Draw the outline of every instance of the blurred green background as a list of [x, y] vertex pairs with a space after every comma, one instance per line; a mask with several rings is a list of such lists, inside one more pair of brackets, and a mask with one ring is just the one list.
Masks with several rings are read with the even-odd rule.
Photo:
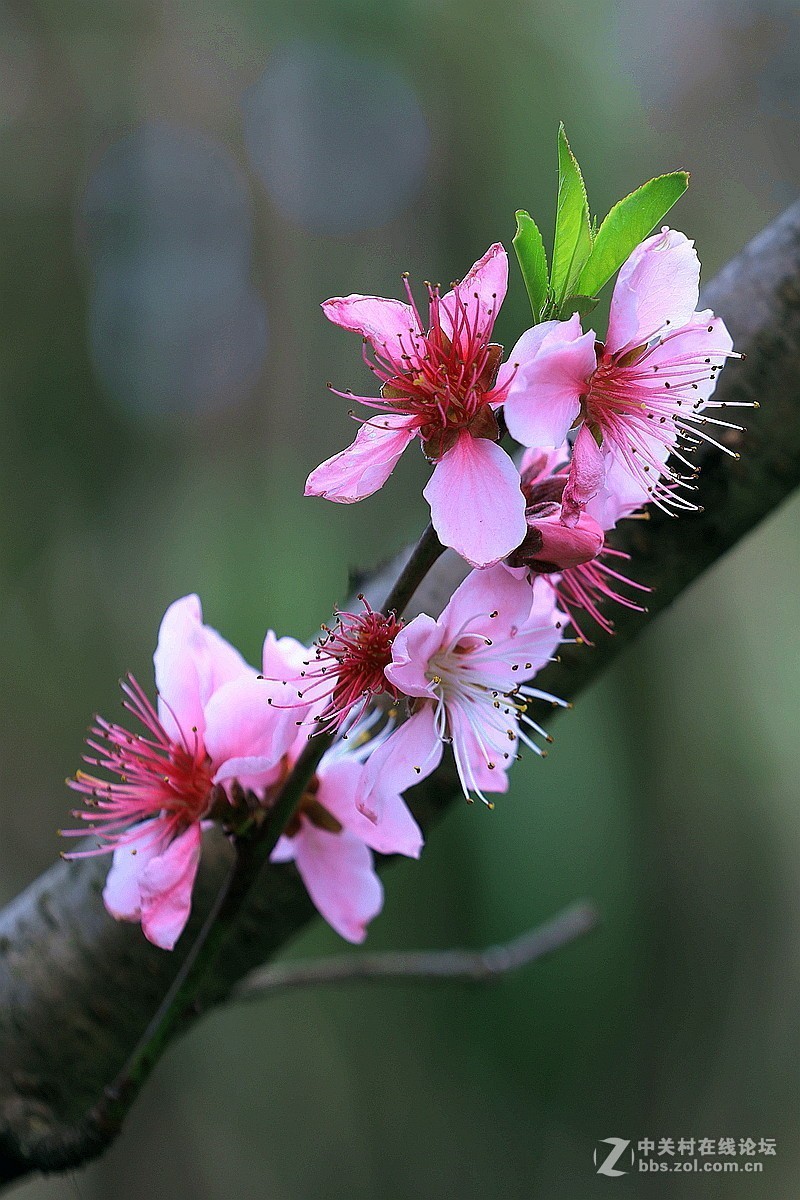
[[[687, 167], [694, 180], [673, 221], [697, 240], [707, 278], [796, 196], [800, 161], [800, 21], [790, 0], [502, 0], [405, 0], [278, 3], [274, 0], [0, 0], [0, 174], [3, 320], [0, 329], [0, 731], [4, 814], [0, 853], [0, 901], [9, 899], [53, 859], [70, 800], [61, 780], [75, 768], [90, 713], [117, 710], [116, 678], [128, 669], [147, 681], [159, 618], [171, 599], [197, 589], [209, 620], [256, 659], [266, 625], [305, 637], [346, 594], [348, 566], [370, 567], [416, 535], [425, 519], [422, 456], [409, 455], [377, 498], [350, 508], [300, 498], [307, 471], [351, 438], [346, 409], [323, 385], [363, 386], [357, 342], [323, 321], [320, 300], [352, 291], [398, 294], [400, 271], [448, 282], [500, 237], [509, 246], [517, 206], [553, 224], [556, 124], [563, 118], [598, 214], [651, 174]], [[418, 863], [393, 869], [372, 947], [477, 945], [511, 936], [581, 895], [596, 899], [605, 925], [594, 938], [493, 989], [352, 986], [215, 1013], [167, 1055], [112, 1152], [80, 1174], [20, 1186], [19, 1200], [122, 1200], [495, 1197], [579, 1200], [607, 1194], [792, 1198], [797, 1195], [800, 950], [798, 668], [800, 660], [800, 502], [790, 503], [687, 595], [560, 724], [549, 760], [524, 762], [495, 813], [457, 805]], [[591, 1158], [598, 1138], [776, 1137], [778, 1152], [761, 1175], [597, 1177]], [[526, 321], [525, 293], [516, 275], [497, 333], [509, 344]], [[344, 946], [320, 922], [291, 952], [336, 953]]]

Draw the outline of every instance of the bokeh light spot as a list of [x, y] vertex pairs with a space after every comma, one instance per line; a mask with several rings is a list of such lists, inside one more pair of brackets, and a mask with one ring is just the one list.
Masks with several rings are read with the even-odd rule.
[[267, 314], [261, 297], [254, 292], [249, 279], [252, 236], [250, 206], [246, 185], [233, 158], [222, 144], [197, 131], [159, 122], [145, 124], [113, 145], [102, 158], [88, 184], [80, 210], [80, 226], [89, 254], [93, 285], [90, 307], [90, 340], [93, 365], [110, 396], [128, 411], [144, 416], [223, 408], [240, 400], [257, 373], [267, 349]]
[[259, 80], [243, 96], [246, 143], [252, 166], [283, 216], [311, 232], [340, 235], [378, 227], [396, 218], [419, 193], [425, 178], [430, 149], [429, 129], [419, 102], [405, 77], [388, 62], [359, 56], [335, 44], [294, 41], [276, 49]]

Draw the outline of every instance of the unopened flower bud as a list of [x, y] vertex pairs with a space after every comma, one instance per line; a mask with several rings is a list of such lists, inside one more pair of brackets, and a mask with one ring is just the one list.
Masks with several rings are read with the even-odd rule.
[[599, 524], [585, 513], [581, 514], [576, 525], [566, 526], [561, 519], [561, 505], [554, 502], [545, 502], [530, 506], [526, 509], [527, 533], [522, 543], [506, 560], [511, 567], [527, 567], [537, 573], [547, 574], [566, 570], [588, 562], [595, 558], [603, 548], [604, 534]]

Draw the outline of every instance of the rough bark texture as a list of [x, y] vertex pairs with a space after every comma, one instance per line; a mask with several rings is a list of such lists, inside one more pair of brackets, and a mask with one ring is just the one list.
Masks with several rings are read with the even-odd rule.
[[[229, 848], [221, 837], [212, 836], [205, 847], [193, 919], [177, 950], [169, 955], [147, 944], [137, 926], [115, 923], [105, 912], [99, 897], [108, 862], [96, 859], [56, 864], [0, 914], [0, 1184], [37, 1170], [55, 1170], [82, 1163], [103, 1149], [115, 1131], [99, 1129], [86, 1115], [127, 1058], [167, 988], [224, 875]], [[746, 362], [727, 366], [715, 395], [729, 402], [759, 400], [760, 411], [744, 413], [747, 435], [731, 434], [727, 444], [743, 447], [739, 462], [715, 451], [704, 455], [699, 497], [705, 513], [674, 520], [655, 512], [650, 522], [627, 522], [623, 544], [635, 558], [635, 577], [655, 588], [648, 616], [617, 610], [617, 636], [598, 638], [597, 648], [566, 647], [560, 664], [545, 671], [543, 686], [569, 698], [594, 679], [650, 619], [800, 484], [800, 207], [796, 205], [752, 242], [704, 291], [703, 302], [724, 317]], [[221, 1001], [244, 973], [273, 956], [314, 914], [293, 867], [270, 867], [197, 1003], [197, 1014]], [[411, 796], [421, 823], [427, 829], [458, 793], [447, 765]], [[440, 560], [425, 587], [424, 605], [430, 611], [442, 607], [461, 568], [449, 553]]]

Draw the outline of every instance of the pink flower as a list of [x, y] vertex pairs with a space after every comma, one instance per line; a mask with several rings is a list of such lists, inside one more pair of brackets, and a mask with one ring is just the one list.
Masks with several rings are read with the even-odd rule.
[[[614, 634], [614, 621], [604, 612], [605, 604], [612, 602], [634, 611], [645, 612], [646, 607], [628, 593], [628, 589], [645, 596], [652, 589], [622, 573], [621, 566], [630, 561], [631, 556], [606, 542], [594, 560], [567, 569], [559, 576], [551, 577], [561, 607], [569, 613], [571, 623], [579, 637], [589, 645], [593, 644], [586, 632], [581, 613], [586, 613], [605, 633]], [[588, 504], [585, 515], [594, 518], [606, 534], [612, 531], [620, 520], [641, 513], [649, 498], [645, 489], [618, 460], [611, 458], [602, 489]]]
[[589, 562], [601, 552], [604, 541], [603, 530], [593, 516], [582, 512], [576, 524], [566, 525], [562, 519], [562, 496], [569, 477], [568, 452], [556, 451], [553, 456], [541, 451], [528, 450], [523, 457], [521, 468], [522, 489], [526, 499], [526, 519], [528, 530], [525, 539], [505, 561], [513, 568], [526, 567], [536, 573], [547, 574], [568, 569]]
[[362, 811], [380, 824], [382, 808], [378, 789], [393, 786], [400, 793], [436, 768], [446, 743], [451, 744], [464, 794], [474, 792], [488, 804], [485, 793], [506, 791], [506, 772], [520, 741], [539, 754], [543, 753], [526, 731], [525, 726], [546, 737], [542, 729], [528, 716], [526, 700], [535, 697], [561, 704], [557, 699], [527, 685], [560, 643], [563, 616], [557, 610], [551, 588], [530, 586], [526, 580], [513, 577], [503, 566], [472, 572], [456, 591], [437, 621], [424, 614], [411, 621], [396, 637], [386, 675], [399, 691], [411, 698], [412, 716], [369, 757], [358, 799]]
[[515, 376], [509, 379], [505, 415], [511, 435], [528, 447], [558, 447], [572, 428], [578, 426], [569, 478], [563, 497], [564, 520], [574, 525], [593, 497], [599, 494], [611, 462], [617, 461], [644, 490], [648, 499], [665, 509], [678, 510], [695, 508], [682, 493], [687, 481], [664, 463], [671, 452], [685, 463], [684, 451], [701, 440], [720, 445], [703, 428], [708, 424], [730, 426], [705, 415], [718, 373], [727, 357], [736, 357], [725, 324], [709, 311], [697, 312], [700, 265], [692, 244], [684, 235], [666, 228], [637, 247], [622, 267], [612, 297], [606, 344], [596, 343], [594, 332], [583, 333], [577, 313], [568, 322], [544, 322], [523, 334], [510, 359], [520, 364]]
[[313, 707], [318, 732], [344, 728], [363, 717], [371, 701], [382, 693], [398, 700], [396, 691], [387, 679], [384, 670], [391, 660], [391, 645], [404, 623], [392, 613], [387, 616], [373, 610], [364, 597], [359, 595], [365, 611], [361, 613], [337, 612], [334, 626], [322, 625], [323, 635], [310, 653], [305, 650], [299, 669], [296, 661], [285, 661], [283, 677], [271, 675], [271, 681], [291, 685], [296, 691], [296, 698], [269, 700], [278, 708]]
[[426, 327], [405, 280], [408, 302], [357, 295], [325, 301], [323, 311], [333, 323], [360, 334], [373, 351], [365, 360], [382, 385], [380, 397], [353, 397], [376, 412], [364, 421], [352, 445], [317, 467], [308, 478], [305, 493], [351, 504], [377, 491], [386, 481], [406, 446], [417, 436], [435, 469], [424, 493], [430, 505], [433, 525], [442, 543], [455, 549], [473, 566], [483, 567], [500, 561], [525, 535], [524, 504], [517, 471], [508, 455], [497, 445], [499, 430], [495, 413], [505, 400], [514, 372], [505, 371], [503, 385], [497, 381], [503, 347], [490, 342], [494, 323], [507, 288], [507, 256], [501, 244], [494, 244], [458, 285], [442, 297], [437, 286], [428, 285], [429, 311]]
[[86, 797], [87, 810], [72, 814], [85, 823], [83, 829], [66, 831], [67, 836], [97, 835], [102, 845], [65, 856], [76, 857], [115, 852], [103, 895], [107, 910], [118, 919], [141, 922], [146, 937], [161, 948], [172, 949], [187, 922], [200, 854], [202, 829], [206, 818], [228, 808], [228, 792], [235, 779], [243, 789], [262, 789], [298, 734], [292, 715], [277, 713], [268, 706], [265, 686], [241, 657], [216, 631], [203, 624], [199, 599], [193, 594], [171, 604], [162, 621], [154, 660], [158, 702], [157, 712], [132, 676], [122, 684], [125, 708], [139, 721], [145, 732], [135, 734], [98, 716], [87, 743], [93, 752], [85, 761], [118, 777], [112, 784], [80, 770], [69, 786]]
[[[294, 861], [315, 906], [332, 927], [346, 940], [357, 943], [364, 940], [368, 923], [382, 910], [383, 888], [375, 872], [372, 851], [418, 858], [423, 844], [422, 834], [390, 777], [376, 781], [376, 791], [382, 814], [380, 823], [371, 822], [357, 807], [356, 800], [366, 768], [363, 761], [380, 746], [385, 734], [373, 739], [371, 723], [367, 721], [351, 728], [347, 744], [341, 741], [324, 755], [304, 796], [272, 855], [272, 862]], [[307, 742], [307, 734], [295, 727], [295, 740], [274, 776], [264, 798], [267, 805]], [[288, 673], [297, 666], [297, 650], [280, 662], [280, 646], [274, 643], [265, 670]]]
[[[644, 611], [643, 606], [619, 589], [624, 587], [647, 593], [650, 589], [622, 574], [617, 568], [621, 561], [629, 561], [630, 555], [603, 542], [604, 533], [613, 530], [619, 520], [632, 515], [643, 507], [648, 498], [644, 489], [617, 460], [611, 460], [602, 490], [587, 504], [587, 510], [573, 527], [561, 526], [568, 534], [573, 532], [579, 544], [588, 521], [600, 534], [600, 545], [594, 554], [580, 561], [577, 549], [572, 563], [562, 554], [561, 567], [550, 571], [533, 555], [525, 553], [525, 543], [506, 560], [517, 576], [521, 567], [539, 576], [551, 586], [561, 607], [567, 613], [578, 636], [591, 646], [581, 614], [585, 612], [607, 633], [614, 633], [614, 622], [604, 612], [602, 607], [608, 600], [637, 611]], [[550, 454], [537, 450], [526, 450], [521, 463], [522, 488], [530, 502], [539, 498], [539, 508], [543, 507], [541, 497], [561, 495], [569, 473], [569, 453], [563, 448]]]
[[[366, 768], [356, 752], [350, 753], [342, 742], [323, 756], [314, 779], [272, 855], [273, 862], [294, 861], [315, 907], [336, 932], [350, 942], [360, 943], [364, 940], [369, 922], [380, 912], [383, 902], [383, 888], [374, 868], [373, 852], [419, 857], [423, 842], [421, 831], [397, 790], [387, 780], [378, 783], [378, 798], [381, 808], [381, 822], [373, 823], [357, 807], [356, 800]], [[304, 735], [298, 745], [297, 754], [306, 740]]]
[[[199, 599], [190, 595], [170, 606], [162, 622], [155, 658], [158, 712], [132, 678], [123, 684], [124, 705], [145, 729], [138, 735], [98, 717], [88, 744], [94, 753], [85, 760], [119, 777], [113, 784], [80, 771], [70, 785], [86, 797], [87, 810], [73, 813], [85, 827], [64, 832], [69, 836], [97, 835], [103, 844], [65, 857], [83, 857], [113, 850], [114, 858], [103, 895], [107, 909], [116, 918], [140, 922], [149, 941], [172, 950], [188, 919], [204, 829], [211, 819], [223, 821], [232, 813], [230, 800], [249, 790], [267, 811], [308, 739], [303, 729], [311, 702], [285, 710], [270, 702], [277, 694], [268, 679], [299, 673], [309, 651], [297, 641], [268, 633], [264, 644], [261, 677], [212, 629], [203, 625]], [[349, 746], [342, 744], [325, 754], [273, 856], [274, 861], [294, 860], [317, 908], [340, 934], [352, 941], [363, 941], [368, 921], [381, 909], [383, 892], [373, 866], [372, 850], [418, 857], [422, 846], [421, 831], [389, 780], [377, 788], [384, 817], [379, 827], [367, 819], [354, 803], [368, 752], [382, 742], [366, 724], [352, 729]]]

